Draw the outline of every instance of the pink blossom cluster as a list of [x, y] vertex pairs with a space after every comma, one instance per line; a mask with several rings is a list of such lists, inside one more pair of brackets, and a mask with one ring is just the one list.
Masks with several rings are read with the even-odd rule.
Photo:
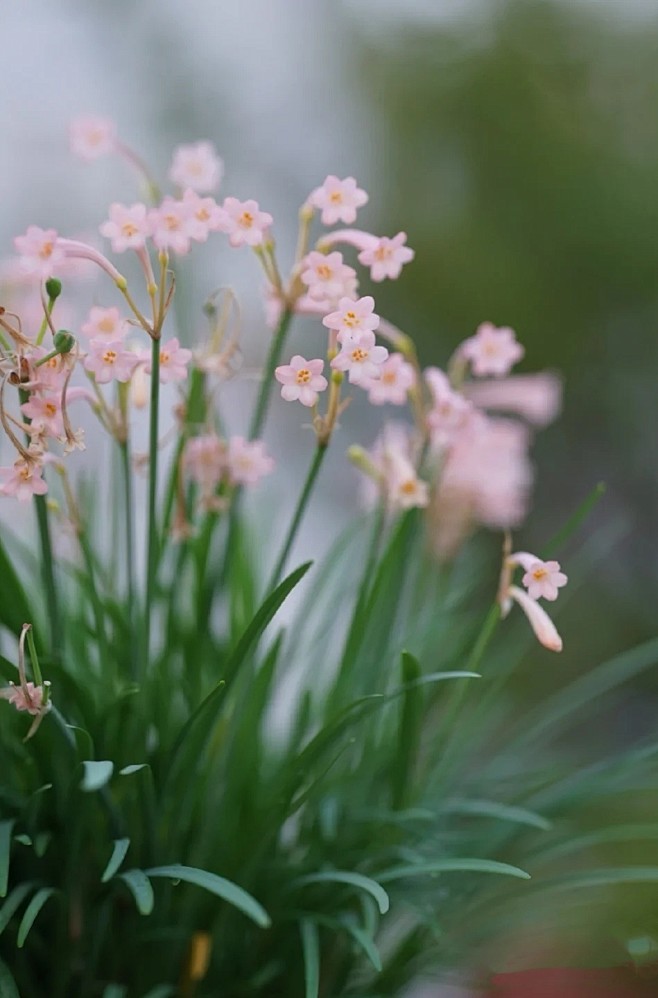
[[[560, 563], [554, 560], [544, 561], [535, 555], [525, 551], [519, 551], [505, 556], [502, 567], [499, 600], [503, 616], [507, 616], [514, 602], [523, 610], [537, 638], [543, 646], [557, 653], [562, 650], [562, 640], [552, 620], [538, 601], [543, 598], [551, 602], [556, 601], [560, 589], [567, 584], [568, 578], [561, 570]], [[522, 584], [525, 590], [513, 584], [513, 574], [518, 567], [523, 568]]]

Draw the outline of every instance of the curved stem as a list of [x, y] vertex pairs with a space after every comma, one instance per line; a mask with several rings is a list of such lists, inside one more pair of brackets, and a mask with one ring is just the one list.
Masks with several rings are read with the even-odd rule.
[[264, 369], [262, 381], [256, 405], [249, 429], [249, 439], [252, 440], [260, 436], [265, 420], [274, 377], [274, 371], [278, 364], [292, 318], [292, 310], [288, 307], [283, 311], [277, 328], [272, 338], [269, 351]]
[[327, 444], [319, 441], [317, 445], [314, 457], [311, 465], [280, 553], [273, 571], [267, 591], [271, 592], [279, 582], [307, 506], [327, 450]]

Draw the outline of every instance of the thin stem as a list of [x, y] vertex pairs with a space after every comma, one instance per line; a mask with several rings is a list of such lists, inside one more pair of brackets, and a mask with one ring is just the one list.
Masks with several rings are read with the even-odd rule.
[[273, 384], [275, 369], [278, 365], [293, 314], [291, 308], [286, 307], [281, 315], [279, 324], [272, 338], [263, 374], [263, 378], [249, 430], [249, 440], [260, 437], [266, 416], [271, 391]]
[[289, 528], [269, 583], [268, 592], [272, 591], [279, 582], [307, 506], [327, 450], [327, 444], [318, 442], [313, 460], [308, 473]]
[[62, 629], [54, 567], [54, 562], [46, 501], [46, 497], [38, 494], [35, 498], [35, 507], [42, 559], [42, 574], [46, 597], [46, 603], [49, 621], [53, 654], [57, 658], [61, 658], [62, 648]]
[[125, 560], [128, 606], [128, 617], [131, 633], [133, 629], [136, 589], [134, 574], [134, 525], [133, 502], [133, 488], [131, 468], [131, 461], [129, 444], [127, 440], [120, 442], [120, 448], [123, 479], [125, 526]]
[[158, 536], [156, 518], [156, 505], [158, 462], [159, 393], [160, 345], [159, 337], [153, 337], [152, 342], [149, 442], [149, 470], [147, 520], [147, 567], [144, 618], [144, 669], [148, 666], [150, 648], [152, 604], [154, 596], [158, 557]]

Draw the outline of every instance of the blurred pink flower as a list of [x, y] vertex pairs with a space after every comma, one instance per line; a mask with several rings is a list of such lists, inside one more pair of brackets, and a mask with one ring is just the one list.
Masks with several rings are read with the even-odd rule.
[[508, 563], [521, 565], [526, 571], [521, 581], [528, 591], [530, 597], [536, 600], [542, 597], [550, 601], [555, 601], [558, 596], [558, 590], [567, 584], [567, 576], [560, 571], [560, 564], [553, 560], [545, 562], [528, 552], [521, 551], [511, 555]]
[[73, 119], [70, 123], [69, 128], [70, 147], [72, 152], [83, 160], [90, 161], [106, 156], [115, 150], [117, 130], [115, 122], [108, 118], [97, 116], [83, 115]]
[[350, 383], [370, 388], [370, 382], [380, 376], [382, 367], [388, 356], [388, 349], [382, 346], [375, 345], [375, 335], [370, 328], [356, 334], [350, 334], [343, 342], [340, 353], [333, 358], [330, 366], [335, 370], [348, 372]]
[[10, 703], [15, 706], [18, 711], [26, 711], [31, 715], [37, 715], [41, 712], [43, 705], [44, 692], [42, 686], [38, 686], [30, 681], [26, 681], [24, 686], [12, 684], [8, 687], [0, 689], [0, 698], [6, 699]]
[[49, 395], [39, 396], [33, 394], [27, 402], [23, 403], [20, 407], [23, 414], [29, 418], [31, 422], [30, 431], [54, 437], [60, 437], [64, 435], [64, 427], [61, 409], [61, 395]]
[[281, 393], [282, 398], [287, 401], [300, 401], [304, 406], [311, 407], [318, 402], [318, 392], [324, 391], [328, 385], [328, 381], [322, 374], [325, 362], [321, 359], [315, 359], [308, 361], [300, 355], [294, 355], [289, 364], [276, 367], [275, 376], [282, 386]]
[[308, 204], [322, 212], [321, 216], [322, 224], [331, 225], [341, 222], [348, 225], [353, 224], [356, 218], [358, 208], [366, 204], [369, 198], [365, 191], [358, 188], [356, 180], [352, 177], [348, 177], [342, 180], [334, 175], [328, 175], [321, 186], [312, 191], [308, 199]]
[[205, 242], [211, 232], [219, 230], [223, 215], [222, 210], [212, 197], [202, 197], [189, 187], [183, 194], [182, 201], [186, 211], [186, 228], [190, 238], [200, 242]]
[[513, 375], [489, 381], [469, 381], [463, 387], [463, 395], [480, 408], [506, 412], [518, 415], [534, 425], [541, 427], [548, 425], [558, 416], [561, 407], [562, 393], [562, 384], [559, 376], [546, 372], [533, 374]]
[[100, 233], [110, 240], [114, 252], [122, 252], [129, 249], [138, 250], [144, 247], [147, 239], [151, 233], [151, 225], [146, 206], [142, 203], [135, 203], [129, 206], [115, 202], [110, 205], [109, 212], [109, 219], [100, 225]]
[[134, 351], [127, 349], [122, 340], [118, 339], [109, 341], [102, 339], [93, 339], [90, 344], [90, 349], [84, 360], [84, 366], [86, 370], [94, 374], [96, 382], [100, 384], [108, 383], [115, 380], [121, 382], [128, 382], [139, 359]]
[[[173, 338], [168, 341], [160, 344], [160, 372], [159, 377], [160, 383], [164, 384], [187, 379], [188, 373], [187, 366], [192, 358], [192, 350], [180, 347], [178, 338]], [[151, 349], [145, 349], [142, 355], [145, 370], [149, 375], [151, 372]]]
[[11, 467], [0, 467], [0, 476], [3, 480], [0, 490], [0, 494], [14, 497], [22, 502], [31, 500], [36, 495], [44, 495], [48, 490], [47, 485], [42, 476], [42, 467], [36, 460], [29, 460], [20, 456]]
[[424, 377], [432, 396], [433, 403], [427, 415], [427, 422], [432, 442], [436, 446], [442, 448], [450, 443], [459, 429], [463, 426], [473, 407], [460, 393], [453, 390], [446, 374], [438, 368], [430, 367], [425, 370]]
[[226, 197], [222, 206], [222, 216], [218, 223], [219, 230], [229, 235], [229, 244], [234, 247], [239, 247], [245, 244], [253, 247], [261, 244], [265, 239], [267, 232], [273, 221], [272, 215], [260, 210], [258, 202], [250, 198], [243, 202], [233, 197]]
[[516, 339], [514, 331], [508, 327], [498, 327], [486, 321], [479, 326], [474, 336], [464, 341], [458, 349], [458, 353], [470, 362], [472, 371], [475, 376], [502, 376], [508, 374], [511, 369], [524, 355], [524, 348]]
[[400, 406], [406, 403], [409, 390], [415, 385], [415, 374], [413, 366], [405, 360], [402, 354], [394, 353], [389, 355], [380, 368], [380, 374], [378, 378], [364, 385], [369, 390], [369, 401], [375, 405], [382, 405], [387, 403]]
[[341, 298], [338, 303], [338, 309], [325, 316], [322, 321], [324, 326], [339, 333], [339, 338], [342, 342], [342, 334], [357, 335], [365, 331], [375, 330], [379, 324], [379, 316], [374, 312], [375, 302], [371, 296], [365, 296], [355, 300], [348, 297]]
[[266, 452], [264, 441], [259, 440], [247, 441], [241, 436], [231, 437], [228, 443], [227, 460], [227, 465], [231, 482], [238, 485], [256, 485], [260, 479], [271, 472], [274, 468], [274, 461]]
[[185, 445], [183, 453], [183, 464], [191, 479], [199, 484], [205, 492], [212, 490], [219, 484], [226, 462], [226, 453], [224, 444], [217, 435], [212, 433], [201, 435], [188, 439]]
[[223, 162], [217, 153], [213, 144], [208, 141], [200, 141], [193, 144], [176, 146], [168, 175], [170, 180], [181, 188], [188, 188], [199, 193], [204, 193], [214, 191], [219, 187], [224, 171]]
[[118, 308], [114, 307], [107, 308], [95, 306], [90, 309], [86, 322], [82, 325], [81, 330], [86, 336], [97, 338], [106, 337], [113, 341], [122, 338], [126, 330], [126, 320], [122, 318]]
[[397, 279], [400, 275], [403, 265], [413, 260], [415, 254], [413, 250], [405, 245], [407, 238], [406, 233], [401, 232], [392, 238], [382, 237], [374, 240], [373, 244], [361, 251], [358, 257], [359, 263], [370, 267], [371, 279], [375, 282], [380, 282], [386, 279]]
[[160, 205], [149, 212], [148, 218], [153, 242], [159, 250], [172, 251], [179, 255], [184, 255], [190, 251], [190, 235], [188, 225], [188, 208], [185, 203], [168, 196], [164, 198]]
[[515, 601], [524, 612], [539, 642], [548, 649], [555, 652], [562, 652], [563, 642], [553, 622], [544, 609], [527, 593], [515, 586], [510, 586], [507, 592], [508, 599]]
[[313, 250], [302, 262], [301, 280], [308, 286], [308, 294], [311, 299], [326, 302], [333, 302], [345, 297], [351, 297], [352, 293], [356, 293], [356, 273], [354, 269], [344, 263], [342, 254], [338, 252], [326, 254]]
[[20, 262], [24, 272], [44, 280], [54, 275], [65, 261], [66, 255], [58, 242], [58, 236], [56, 230], [52, 229], [45, 230], [33, 225], [28, 227], [25, 234], [14, 239], [14, 245], [20, 256]]

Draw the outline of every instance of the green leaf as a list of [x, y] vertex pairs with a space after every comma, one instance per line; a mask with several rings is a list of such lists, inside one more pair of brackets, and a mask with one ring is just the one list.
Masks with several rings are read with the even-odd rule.
[[113, 850], [109, 861], [101, 878], [101, 882], [105, 883], [112, 879], [120, 867], [128, 851], [130, 844], [130, 838], [121, 838], [114, 841]]
[[318, 998], [320, 985], [320, 951], [318, 927], [309, 919], [302, 919], [299, 924], [303, 950], [305, 981], [305, 998]]
[[126, 987], [113, 983], [106, 986], [103, 992], [103, 998], [125, 998], [127, 991]]
[[403, 685], [405, 689], [400, 707], [397, 744], [393, 759], [392, 772], [392, 807], [397, 810], [403, 808], [409, 796], [412, 784], [412, 775], [421, 733], [422, 715], [422, 694], [418, 688], [418, 683], [422, 675], [422, 670], [417, 658], [403, 650], [401, 664]]
[[39, 913], [50, 897], [56, 893], [55, 888], [40, 888], [36, 893], [26, 908], [18, 929], [17, 942], [18, 948], [22, 948], [32, 927]]
[[322, 883], [339, 883], [349, 885], [366, 892], [374, 898], [382, 915], [388, 911], [390, 903], [388, 895], [378, 882], [362, 874], [349, 871], [333, 870], [331, 871], [321, 871], [317, 873], [306, 875], [294, 881], [293, 887]]
[[514, 822], [543, 830], [549, 830], [552, 826], [551, 822], [534, 812], [523, 808], [486, 800], [457, 799], [448, 799], [442, 803], [442, 809], [447, 813], [480, 817], [490, 817], [499, 820]]
[[263, 928], [267, 928], [271, 923], [270, 917], [265, 910], [255, 898], [233, 882], [210, 872], [201, 869], [175, 864], [148, 869], [145, 873], [150, 877], [160, 877], [182, 881], [199, 886], [221, 898], [241, 911], [258, 925]]
[[372, 937], [362, 926], [358, 925], [353, 918], [346, 918], [340, 921], [357, 944], [363, 951], [378, 973], [382, 971], [382, 964], [380, 955]]
[[82, 764], [84, 768], [84, 773], [80, 788], [86, 792], [93, 792], [99, 790], [109, 782], [114, 770], [114, 763], [108, 760], [96, 761], [85, 760]]
[[21, 998], [14, 979], [7, 965], [0, 959], [0, 998]]
[[11, 820], [0, 821], [0, 897], [5, 897], [7, 893], [10, 856], [13, 826], [15, 822]]
[[121, 879], [127, 886], [133, 895], [138, 910], [140, 914], [146, 916], [152, 912], [154, 904], [154, 896], [151, 884], [146, 874], [141, 870], [137, 869], [134, 869], [117, 874], [117, 879]]
[[607, 868], [587, 871], [583, 873], [577, 873], [536, 884], [543, 891], [554, 892], [591, 887], [608, 886], [627, 884], [639, 884], [658, 883], [658, 867], [634, 866], [636, 867]]
[[490, 860], [475, 858], [457, 858], [432, 861], [415, 864], [406, 864], [397, 866], [384, 871], [378, 875], [378, 881], [385, 883], [408, 877], [419, 876], [428, 876], [439, 873], [448, 872], [477, 872], [507, 875], [521, 879], [530, 879], [530, 874], [518, 868], [505, 863]]
[[22, 903], [35, 886], [34, 882], [25, 882], [18, 885], [13, 889], [0, 909], [0, 935], [2, 933]]
[[543, 862], [551, 861], [578, 852], [613, 843], [646, 841], [655, 843], [658, 839], [658, 824], [652, 823], [630, 825], [614, 825], [585, 834], [569, 838], [537, 851], [534, 855], [534, 859], [539, 859]]
[[119, 775], [123, 776], [127, 776], [132, 775], [146, 768], [149, 768], [148, 764], [133, 764], [124, 767], [119, 771]]
[[25, 622], [34, 622], [34, 615], [27, 598], [24, 589], [2, 542], [0, 544], [0, 624], [4, 625], [13, 635], [18, 636]]

